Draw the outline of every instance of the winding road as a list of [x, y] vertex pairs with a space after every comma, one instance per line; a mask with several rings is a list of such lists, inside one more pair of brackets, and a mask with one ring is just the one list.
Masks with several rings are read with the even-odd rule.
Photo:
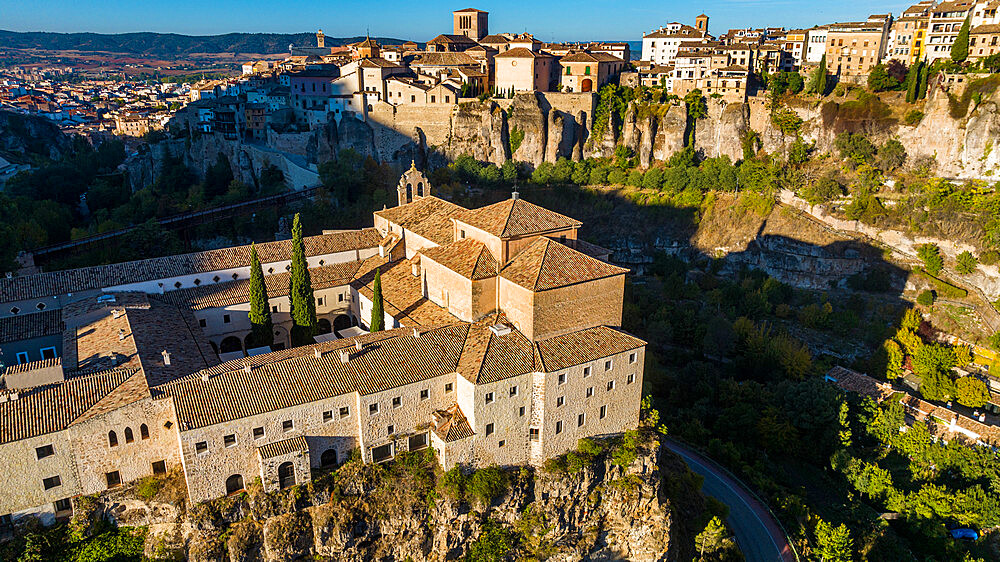
[[796, 562], [797, 557], [788, 542], [783, 530], [764, 505], [738, 481], [713, 462], [695, 451], [668, 438], [663, 440], [664, 445], [682, 458], [692, 471], [704, 477], [702, 491], [727, 505], [730, 509], [727, 523], [734, 533], [737, 544], [748, 562]]

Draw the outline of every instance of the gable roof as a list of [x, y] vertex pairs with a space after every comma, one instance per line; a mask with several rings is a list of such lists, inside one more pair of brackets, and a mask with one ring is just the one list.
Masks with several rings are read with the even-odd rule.
[[43, 311], [0, 318], [0, 343], [5, 343], [61, 334], [63, 329], [62, 314], [61, 309], [51, 309]]
[[511, 198], [488, 206], [468, 211], [456, 219], [500, 238], [506, 238], [543, 233], [564, 228], [579, 228], [583, 224], [577, 220], [544, 208], [519, 198]]
[[625, 274], [628, 270], [593, 258], [548, 238], [540, 237], [519, 253], [501, 270], [500, 276], [522, 287], [535, 292], [558, 288], [578, 283]]
[[477, 280], [487, 279], [496, 276], [498, 272], [498, 264], [484, 243], [471, 238], [467, 238], [445, 245], [432, 248], [428, 248], [421, 251], [423, 258], [432, 260], [468, 279]]
[[538, 368], [546, 372], [552, 372], [642, 347], [647, 343], [618, 329], [605, 326], [599, 326], [557, 336], [536, 343], [541, 364]]
[[[548, 54], [530, 50], [523, 47], [517, 47], [508, 50], [495, 56], [495, 58], [530, 58], [534, 59], [555, 58]], [[512, 42], [516, 42], [516, 40], [512, 40]]]
[[453, 241], [454, 233], [453, 224], [450, 218], [460, 216], [466, 212], [465, 208], [434, 196], [424, 196], [409, 203], [375, 212], [375, 215], [440, 245], [446, 244]]

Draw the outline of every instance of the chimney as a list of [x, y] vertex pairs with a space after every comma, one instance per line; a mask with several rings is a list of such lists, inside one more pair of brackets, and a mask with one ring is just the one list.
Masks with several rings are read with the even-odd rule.
[[164, 349], [161, 353], [163, 360], [164, 365], [166, 366], [170, 366], [171, 364], [171, 356], [169, 352], [165, 350]]
[[243, 369], [246, 374], [250, 374], [253, 372], [253, 368], [251, 364], [246, 364]]
[[323, 355], [321, 351], [317, 348], [314, 347], [313, 351], [316, 359], [321, 359]]
[[210, 377], [209, 373], [205, 372], [203, 372], [201, 376], [201, 380], [204, 382], [208, 382], [210, 379]]
[[339, 353], [340, 358], [341, 362], [345, 364], [349, 362], [350, 356], [349, 352], [345, 349], [341, 349]]
[[515, 200], [519, 199], [519, 192], [515, 190], [515, 191], [512, 192], [511, 197], [514, 201]]
[[363, 347], [362, 342], [358, 339], [359, 340], [355, 340], [355, 347], [358, 352], [362, 351]]
[[118, 337], [119, 341], [124, 341], [126, 337], [126, 333], [124, 329], [120, 328], [118, 332]]
[[112, 309], [111, 313], [112, 313], [113, 318], [116, 319], [120, 318], [125, 312], [123, 309]]
[[420, 332], [418, 328], [414, 326], [413, 331], [413, 337], [419, 339], [420, 337]]

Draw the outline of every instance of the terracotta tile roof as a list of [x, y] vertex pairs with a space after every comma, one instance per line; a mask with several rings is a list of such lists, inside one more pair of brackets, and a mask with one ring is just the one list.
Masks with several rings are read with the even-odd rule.
[[516, 47], [496, 55], [495, 58], [516, 58], [547, 59], [555, 58], [551, 55], [536, 51], [532, 51], [524, 47]]
[[384, 310], [404, 326], [436, 325], [455, 322], [459, 320], [446, 310], [424, 297], [420, 279], [412, 274], [412, 267], [414, 260], [419, 260], [419, 254], [415, 258], [388, 263], [383, 258], [366, 260], [358, 276], [351, 285], [367, 298], [372, 299], [374, 294], [372, 287], [376, 267], [380, 269]]
[[[411, 328], [391, 330], [231, 361], [160, 387], [164, 397], [173, 397], [181, 429], [187, 430], [295, 406], [353, 392], [366, 395], [454, 372], [468, 328], [467, 324], [454, 324], [423, 331], [416, 339]], [[342, 349], [349, 352], [349, 362], [344, 364], [339, 356]], [[365, 347], [359, 353], [354, 346], [355, 339], [362, 341]], [[208, 380], [202, 380], [201, 374], [209, 375]], [[315, 358], [316, 349], [323, 355]]]
[[0, 344], [10, 342], [61, 334], [63, 328], [62, 313], [61, 309], [50, 309], [45, 311], [0, 318]]
[[840, 366], [834, 366], [825, 376], [831, 380], [839, 387], [844, 390], [872, 397], [880, 401], [893, 393], [891, 385], [879, 381], [871, 377]]
[[[16, 441], [62, 430], [137, 372], [133, 370], [114, 369], [110, 371], [69, 379], [63, 382], [40, 386], [16, 392], [5, 392], [0, 395], [0, 443]], [[17, 399], [11, 399], [16, 393]]]
[[438, 52], [429, 51], [425, 52], [420, 52], [407, 56], [407, 60], [411, 66], [474, 66], [478, 68], [480, 63], [465, 52]]
[[501, 271], [502, 277], [532, 291], [542, 291], [613, 276], [625, 274], [628, 270], [601, 261], [545, 237], [540, 237], [515, 256]]
[[457, 403], [449, 408], [435, 411], [433, 415], [435, 423], [434, 428], [435, 433], [445, 442], [451, 442], [470, 437], [475, 434], [472, 429]]
[[971, 29], [970, 33], [973, 34], [996, 33], [1000, 33], [1000, 24], [984, 24]]
[[457, 369], [458, 373], [474, 384], [484, 384], [535, 371], [534, 352], [531, 342], [522, 334], [515, 329], [504, 335], [498, 335], [489, 327], [494, 324], [505, 325], [507, 320], [501, 315], [492, 315], [483, 320], [471, 325], [462, 350]]
[[437, 244], [442, 245], [454, 241], [454, 232], [452, 218], [461, 216], [467, 211], [463, 207], [433, 196], [429, 196], [416, 199], [411, 203], [375, 212], [374, 214], [421, 236]]
[[608, 249], [580, 239], [569, 239], [559, 240], [552, 239], [570, 248], [594, 258], [600, 259], [600, 257], [609, 256], [612, 252]]
[[262, 459], [268, 459], [286, 455], [298, 452], [308, 452], [309, 450], [307, 441], [303, 436], [299, 436], [267, 444], [256, 449]]
[[468, 279], [477, 280], [487, 279], [496, 276], [498, 272], [498, 264], [485, 244], [477, 240], [466, 238], [446, 245], [425, 249], [421, 251], [423, 257], [434, 261]]
[[541, 364], [539, 371], [552, 372], [644, 346], [646, 342], [617, 329], [605, 326], [600, 326], [554, 337], [536, 343]]
[[568, 228], [580, 228], [581, 222], [531, 203], [523, 199], [515, 199], [511, 198], [488, 206], [470, 210], [454, 218], [501, 238], [507, 238], [541, 233]]
[[[177, 305], [182, 305], [194, 311], [210, 308], [230, 306], [235, 304], [248, 303], [250, 299], [250, 279], [240, 279], [172, 291], [156, 296], [157, 299]], [[348, 285], [358, 271], [362, 262], [358, 261], [342, 263], [309, 268], [313, 290]], [[290, 273], [282, 272], [263, 276], [269, 299], [288, 295], [290, 279]]]
[[[218, 363], [217, 356], [206, 343], [206, 339], [191, 312], [171, 305], [153, 300], [151, 309], [145, 310], [139, 309], [127, 311], [126, 316], [131, 327], [140, 363], [149, 386], [157, 386], [187, 375]], [[170, 356], [170, 364], [166, 366], [162, 352], [167, 351]]]
[[[250, 245], [114, 264], [36, 274], [0, 280], [0, 302], [9, 302], [70, 293], [191, 274], [204, 273], [250, 265]], [[305, 238], [306, 255], [311, 256], [376, 247], [380, 236], [374, 228], [320, 235]], [[285, 240], [258, 244], [257, 251], [262, 262], [267, 263], [288, 260], [291, 254], [291, 241]]]
[[565, 56], [560, 59], [560, 62], [623, 62], [622, 59], [606, 53], [600, 52], [577, 52]]
[[446, 34], [442, 34], [426, 42], [428, 45], [441, 43], [442, 44], [458, 44], [462, 45], [467, 44], [473, 44], [477, 43], [472, 39], [464, 35]]

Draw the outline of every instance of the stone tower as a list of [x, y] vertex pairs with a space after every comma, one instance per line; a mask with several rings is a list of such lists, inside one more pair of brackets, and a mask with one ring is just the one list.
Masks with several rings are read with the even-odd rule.
[[398, 204], [403, 205], [431, 195], [431, 186], [426, 176], [420, 171], [416, 169], [414, 161], [411, 161], [411, 167], [401, 175], [397, 189], [398, 195]]
[[453, 12], [453, 31], [454, 35], [464, 35], [476, 41], [480, 40], [488, 34], [488, 12], [472, 8], [468, 8]]
[[317, 48], [325, 48], [325, 37], [322, 29], [319, 29], [316, 34]]
[[708, 35], [708, 30], [709, 18], [710, 17], [703, 13], [695, 18], [696, 29], [704, 35]]

